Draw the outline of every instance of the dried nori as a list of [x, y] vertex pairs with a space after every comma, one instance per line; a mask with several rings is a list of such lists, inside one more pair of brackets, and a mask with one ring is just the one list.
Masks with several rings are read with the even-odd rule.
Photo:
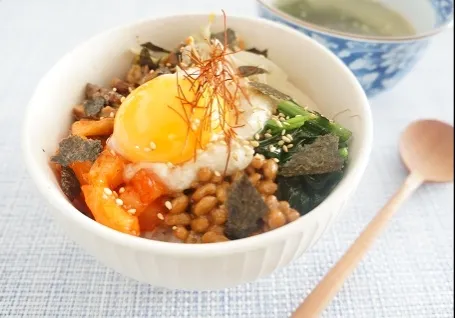
[[302, 175], [312, 175], [328, 173], [342, 170], [345, 162], [339, 153], [339, 137], [331, 134], [326, 134], [315, 139], [313, 143], [300, 146], [297, 152], [292, 155], [289, 160], [280, 167], [279, 174], [286, 177], [290, 177]]
[[150, 42], [146, 42], [140, 45], [143, 47], [154, 52], [166, 53], [170, 53], [170, 51], [154, 44]]
[[59, 164], [64, 167], [67, 166], [73, 162], [88, 161], [94, 161], [98, 157], [102, 150], [102, 144], [100, 140], [85, 139], [79, 136], [73, 135], [62, 140], [59, 144], [59, 150], [57, 154], [51, 158], [51, 161]]
[[264, 74], [268, 73], [268, 71], [262, 68], [254, 66], [242, 66], [238, 67], [238, 72], [239, 76], [243, 77], [247, 77], [260, 74]]
[[249, 52], [259, 55], [261, 55], [267, 58], [268, 56], [268, 49], [260, 50], [256, 48], [251, 48], [246, 50], [248, 52]]
[[85, 92], [86, 98], [89, 100], [97, 98], [95, 97], [100, 97], [104, 98], [105, 102], [105, 105], [108, 105], [117, 106], [121, 104], [122, 95], [116, 92], [111, 89], [105, 88], [103, 88], [97, 85], [89, 83], [86, 84]]
[[302, 215], [304, 215], [320, 204], [333, 190], [340, 181], [344, 174], [344, 170], [318, 175], [312, 175], [289, 177], [278, 176], [277, 180], [278, 188], [276, 195], [278, 199], [288, 201], [290, 205]]
[[251, 86], [258, 91], [265, 95], [281, 100], [293, 100], [291, 99], [293, 98], [288, 95], [283, 93], [267, 84], [258, 82], [250, 81], [249, 84]]
[[95, 118], [100, 113], [106, 102], [106, 101], [103, 97], [99, 96], [95, 96], [93, 99], [89, 99], [85, 101], [83, 105], [84, 109], [85, 116]]
[[158, 64], [154, 62], [151, 56], [149, 49], [148, 49], [145, 47], [143, 47], [140, 52], [139, 57], [139, 65], [143, 66], [147, 65], [148, 66], [150, 70], [155, 70], [158, 66]]
[[224, 45], [225, 43], [225, 33], [226, 35], [226, 42], [229, 48], [233, 49], [235, 45], [237, 42], [237, 35], [235, 31], [229, 28], [227, 28], [226, 31], [226, 33], [223, 31], [216, 33], [211, 34], [211, 39], [216, 39], [220, 41], [220, 43]]
[[228, 193], [228, 197], [226, 202], [226, 206], [228, 211], [228, 216], [225, 229], [225, 235], [231, 239], [238, 239], [246, 237], [250, 235], [259, 228], [262, 217], [267, 213], [268, 208], [261, 196], [254, 186], [249, 180], [247, 176], [243, 175], [240, 179], [233, 183]]
[[72, 201], [73, 200], [79, 195], [81, 191], [80, 184], [73, 170], [69, 167], [63, 166], [61, 170], [61, 180], [60, 178], [61, 186], [62, 190], [67, 197]]

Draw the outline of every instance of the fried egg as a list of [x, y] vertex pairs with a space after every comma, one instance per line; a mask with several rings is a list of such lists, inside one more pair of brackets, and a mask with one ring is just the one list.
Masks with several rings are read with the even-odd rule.
[[211, 120], [212, 115], [207, 113], [213, 110], [218, 111], [220, 99], [212, 101], [210, 106], [208, 92], [204, 92], [201, 97], [197, 99], [197, 105], [189, 105], [182, 102], [181, 98], [192, 101], [197, 93], [192, 87], [192, 82], [186, 77], [176, 74], [168, 74], [159, 76], [153, 80], [147, 82], [136, 89], [124, 100], [115, 118], [114, 131], [110, 143], [114, 149], [131, 162], [156, 162], [180, 164], [193, 158], [198, 150], [204, 149], [214, 134], [219, 132]]
[[[195, 179], [199, 168], [207, 167], [217, 172], [231, 174], [248, 166], [254, 156], [254, 149], [249, 142], [257, 132], [263, 129], [265, 123], [272, 114], [273, 104], [269, 98], [246, 89], [247, 96], [239, 95], [237, 107], [242, 111], [235, 123], [232, 114], [220, 111], [225, 104], [222, 98], [209, 98], [210, 92], [203, 93], [196, 108], [182, 103], [182, 96], [187, 100], [194, 100], [196, 92], [192, 87], [193, 81], [184, 73], [180, 72], [175, 74], [162, 75], [138, 87], [124, 100], [116, 115], [113, 134], [108, 143], [111, 148], [131, 162], [125, 171], [125, 178], [129, 179], [141, 168], [152, 170], [172, 191], [180, 191], [188, 188]], [[221, 117], [227, 122], [236, 134], [228, 147], [225, 136], [220, 124]]]

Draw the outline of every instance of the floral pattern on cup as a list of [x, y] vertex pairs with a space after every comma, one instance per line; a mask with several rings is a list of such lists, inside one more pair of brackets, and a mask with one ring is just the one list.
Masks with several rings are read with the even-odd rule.
[[[420, 38], [413, 41], [394, 41], [384, 42], [370, 40], [366, 41], [358, 39], [336, 36], [308, 29], [307, 27], [295, 23], [279, 15], [262, 5], [259, 5], [259, 15], [264, 18], [270, 20], [283, 24], [306, 34], [335, 53], [350, 69], [355, 75], [369, 97], [372, 97], [394, 86], [410, 71], [422, 56], [429, 43], [429, 38]], [[453, 19], [453, 1], [449, 0], [432, 0], [432, 5], [436, 13], [436, 27], [446, 24]]]

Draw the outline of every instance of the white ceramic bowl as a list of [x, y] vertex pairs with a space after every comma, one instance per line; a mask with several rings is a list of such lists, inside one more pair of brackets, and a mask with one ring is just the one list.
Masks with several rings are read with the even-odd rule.
[[[285, 70], [296, 85], [310, 96], [329, 117], [346, 109], [350, 109], [336, 119], [354, 132], [350, 151], [351, 159], [344, 178], [327, 199], [315, 209], [295, 222], [270, 232], [249, 238], [224, 243], [191, 245], [152, 241], [120, 233], [95, 222], [76, 210], [63, 194], [57, 180], [49, 166], [49, 157], [54, 153], [61, 138], [67, 135], [71, 119], [72, 106], [81, 101], [86, 82], [108, 84], [112, 77], [124, 75], [131, 61], [130, 48], [137, 44], [137, 37], [142, 41], [150, 40], [157, 44], [171, 48], [191, 33], [197, 32], [208, 20], [207, 15], [197, 14], [165, 17], [142, 21], [107, 31], [80, 45], [57, 63], [40, 82], [27, 110], [23, 132], [23, 151], [28, 170], [39, 190], [52, 207], [51, 211], [68, 236], [101, 262], [119, 272], [139, 281], [174, 289], [209, 290], [225, 288], [252, 281], [268, 275], [299, 257], [315, 243], [340, 213], [349, 198], [358, 185], [368, 161], [372, 140], [372, 121], [368, 102], [363, 90], [353, 75], [335, 55], [313, 40], [299, 32], [278, 24], [259, 19], [228, 16], [228, 25], [244, 37], [249, 46], [269, 50], [269, 57]], [[221, 30], [223, 20], [218, 16], [215, 24]]]

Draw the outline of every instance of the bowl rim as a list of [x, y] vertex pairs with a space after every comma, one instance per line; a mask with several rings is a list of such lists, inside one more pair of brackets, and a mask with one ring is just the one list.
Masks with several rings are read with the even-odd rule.
[[368, 163], [372, 147], [373, 131], [373, 124], [370, 106], [365, 92], [354, 75], [344, 63], [332, 52], [305, 34], [280, 24], [255, 17], [248, 17], [240, 15], [229, 15], [228, 19], [233, 18], [244, 23], [265, 24], [282, 31], [292, 33], [295, 37], [308, 40], [341, 67], [346, 74], [347, 80], [351, 81], [358, 94], [363, 113], [361, 119], [363, 134], [359, 139], [360, 145], [360, 151], [355, 168], [350, 171], [326, 199], [318, 206], [297, 220], [277, 229], [259, 235], [232, 241], [208, 244], [187, 244], [156, 241], [130, 235], [116, 231], [93, 220], [81, 213], [63, 195], [52, 195], [48, 190], [54, 185], [47, 179], [43, 168], [33, 158], [33, 146], [29, 136], [29, 130], [33, 125], [33, 108], [42, 86], [45, 86], [54, 73], [58, 73], [59, 66], [72, 59], [72, 55], [94, 43], [97, 39], [122, 30], [133, 28], [145, 23], [164, 21], [170, 18], [204, 18], [210, 15], [206, 13], [192, 13], [190, 14], [179, 14], [141, 19], [100, 32], [79, 44], [62, 57], [42, 78], [35, 89], [34, 93], [27, 106], [22, 127], [22, 154], [28, 171], [38, 190], [56, 212], [61, 213], [71, 222], [77, 223], [86, 230], [115, 244], [127, 247], [136, 250], [151, 252], [163, 255], [175, 255], [200, 258], [212, 255], [222, 255], [245, 251], [252, 250], [296, 233], [300, 232], [300, 226], [308, 216], [329, 207], [331, 202], [342, 202], [346, 201], [359, 184]]
[[431, 30], [419, 33], [409, 36], [373, 36], [363, 35], [335, 30], [315, 24], [300, 20], [286, 13], [272, 5], [268, 4], [265, 0], [256, 0], [257, 3], [281, 18], [296, 25], [328, 36], [332, 36], [345, 39], [346, 40], [354, 40], [368, 42], [394, 43], [401, 42], [409, 42], [426, 39], [439, 33], [449, 28], [453, 27], [453, 10], [451, 17], [446, 21], [437, 27], [431, 29]]

